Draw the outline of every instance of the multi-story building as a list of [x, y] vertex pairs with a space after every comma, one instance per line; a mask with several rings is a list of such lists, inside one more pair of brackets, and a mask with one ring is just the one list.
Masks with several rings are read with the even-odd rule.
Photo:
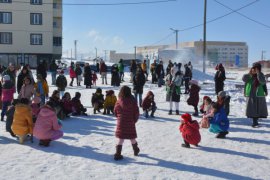
[[44, 60], [48, 62], [55, 59], [60, 59], [62, 55], [62, 0], [0, 0], [0, 64], [7, 66], [8, 63], [21, 64], [30, 64], [31, 67], [36, 67], [38, 63]]

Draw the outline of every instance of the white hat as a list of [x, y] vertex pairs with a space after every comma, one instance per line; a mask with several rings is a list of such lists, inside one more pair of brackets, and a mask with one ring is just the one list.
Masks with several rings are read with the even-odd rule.
[[10, 80], [10, 76], [8, 75], [4, 75], [3, 77], [3, 81], [9, 81]]

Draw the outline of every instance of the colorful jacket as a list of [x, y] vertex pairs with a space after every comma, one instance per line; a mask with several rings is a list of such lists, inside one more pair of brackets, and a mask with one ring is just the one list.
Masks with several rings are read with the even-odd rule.
[[209, 118], [210, 125], [210, 129], [211, 129], [211, 125], [213, 124], [218, 126], [222, 131], [228, 131], [229, 127], [229, 119], [228, 119], [225, 111], [223, 107], [221, 107], [214, 115], [212, 118]]
[[35, 83], [34, 86], [36, 95], [39, 96], [43, 95], [44, 96], [48, 96], [49, 88], [47, 82], [44, 80], [41, 81], [42, 85], [41, 88], [43, 89], [40, 89], [39, 85], [40, 81]]
[[68, 113], [66, 114], [72, 113], [73, 104], [71, 100], [63, 99], [61, 101], [63, 105], [63, 108], [64, 112]]
[[93, 108], [94, 106], [94, 104], [97, 103], [100, 105], [103, 105], [104, 101], [104, 95], [102, 94], [93, 93], [91, 101], [92, 103]]
[[114, 95], [107, 95], [104, 102], [104, 108], [107, 109], [105, 108], [115, 106], [115, 104], [117, 100], [116, 96]]
[[20, 99], [22, 98], [26, 98], [30, 100], [34, 93], [34, 86], [31, 84], [26, 85], [24, 84], [21, 88], [18, 98]]
[[[245, 83], [244, 94], [246, 97], [249, 97], [252, 89], [253, 87], [252, 88], [254, 81], [254, 80], [250, 74], [245, 74], [242, 79]], [[256, 95], [259, 97], [263, 97], [265, 96], [265, 92], [263, 87], [266, 82], [265, 77], [263, 73], [259, 73], [257, 76], [259, 83], [259, 84], [256, 90]]]
[[[143, 100], [142, 102], [142, 106], [143, 110], [147, 110], [152, 106], [156, 106], [156, 104], [154, 100], [154, 98], [154, 94], [150, 91], [149, 91], [146, 96]], [[152, 98], [150, 98], [148, 97], [151, 95], [153, 96]]]
[[70, 66], [69, 70], [70, 78], [76, 78], [76, 74], [74, 68], [75, 70], [74, 66]]
[[33, 125], [32, 114], [30, 106], [22, 104], [17, 104], [15, 107], [15, 109], [12, 126], [12, 131], [13, 129], [14, 134], [22, 136], [25, 135], [29, 134], [33, 134]]
[[201, 140], [201, 136], [199, 131], [199, 127], [200, 128], [198, 123], [195, 119], [194, 121], [191, 121], [183, 123], [180, 125], [179, 129], [182, 134], [183, 139], [190, 144], [194, 145], [198, 145], [198, 144]]
[[6, 81], [3, 83], [2, 90], [2, 96], [1, 98], [2, 102], [11, 102], [13, 99], [13, 95], [15, 92], [15, 87], [12, 81]]

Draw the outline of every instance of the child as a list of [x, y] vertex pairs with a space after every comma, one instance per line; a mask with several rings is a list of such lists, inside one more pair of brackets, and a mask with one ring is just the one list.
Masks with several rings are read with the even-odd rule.
[[15, 109], [16, 104], [18, 104], [19, 100], [17, 99], [13, 99], [11, 105], [12, 106], [9, 106], [7, 111], [6, 114], [7, 118], [6, 119], [6, 131], [9, 132], [12, 137], [16, 137], [16, 136], [13, 132], [11, 128], [13, 121]]
[[32, 114], [31, 109], [29, 105], [29, 100], [26, 98], [22, 98], [19, 103], [15, 106], [15, 110], [14, 115], [12, 126], [12, 130], [16, 136], [17, 135], [19, 138], [19, 143], [22, 144], [23, 144], [28, 134], [33, 134], [33, 125]]
[[191, 86], [189, 90], [189, 97], [187, 101], [188, 105], [192, 105], [193, 106], [195, 111], [192, 115], [194, 116], [198, 116], [198, 110], [199, 94], [200, 88], [198, 84], [198, 81], [194, 80], [190, 80], [189, 82]]
[[73, 111], [72, 115], [76, 116], [79, 115], [83, 115], [87, 116], [86, 111], [87, 111], [81, 103], [80, 98], [81, 97], [81, 93], [77, 92], [76, 91], [75, 96], [76, 97], [72, 98], [72, 110], [73, 108], [72, 112]]
[[92, 105], [94, 109], [94, 114], [96, 114], [96, 111], [100, 112], [100, 108], [101, 109], [103, 108], [104, 98], [104, 94], [103, 96], [101, 88], [97, 88], [96, 92], [94, 94], [93, 92], [91, 103], [92, 101]]
[[2, 108], [1, 117], [1, 121], [4, 121], [4, 117], [6, 113], [8, 106], [12, 105], [11, 104], [12, 99], [13, 101], [13, 95], [15, 92], [15, 87], [13, 83], [10, 79], [10, 76], [8, 75], [4, 75], [3, 78], [2, 94], [1, 98], [2, 102]]
[[151, 111], [151, 113], [150, 117], [153, 117], [154, 119], [154, 114], [156, 110], [157, 109], [156, 104], [154, 100], [154, 95], [152, 91], [149, 91], [144, 99], [143, 98], [142, 106], [144, 113], [145, 118], [149, 118], [147, 117], [149, 116], [148, 111]]
[[60, 96], [61, 98], [64, 94], [65, 89], [67, 86], [67, 80], [64, 74], [64, 71], [62, 70], [61, 69], [60, 74], [57, 78], [56, 81], [56, 85], [58, 89], [58, 91], [60, 92]]
[[30, 100], [34, 93], [34, 87], [32, 83], [31, 82], [31, 78], [28, 76], [24, 78], [23, 83], [23, 84], [19, 93], [18, 99], [25, 98], [27, 98], [29, 101], [30, 103]]
[[220, 91], [218, 94], [217, 98], [217, 102], [219, 106], [219, 107], [223, 107], [225, 111], [227, 116], [229, 115], [230, 107], [230, 98], [231, 98], [228, 94], [227, 96], [225, 91]]
[[40, 110], [40, 108], [41, 98], [36, 96], [36, 98], [35, 96], [32, 100], [31, 108], [32, 110], [32, 115], [33, 123], [35, 123], [39, 112]]
[[203, 106], [202, 104], [203, 108], [202, 110], [201, 108], [201, 112], [203, 112], [203, 117], [200, 123], [201, 128], [209, 128], [210, 124], [209, 123], [209, 118], [214, 116], [213, 115], [213, 114], [211, 110], [212, 106], [211, 108], [212, 100], [209, 98], [211, 97], [205, 96], [204, 95]]
[[113, 112], [115, 104], [117, 100], [116, 96], [114, 95], [114, 91], [112, 90], [108, 90], [110, 91], [106, 91], [106, 97], [104, 103], [104, 110], [103, 114], [110, 114], [111, 111], [112, 113], [113, 114], [115, 113]]
[[68, 117], [70, 117], [68, 116], [72, 113], [72, 109], [73, 105], [71, 100], [71, 96], [69, 92], [65, 92], [64, 96], [63, 96], [61, 101], [63, 106], [63, 110], [67, 118]]
[[80, 66], [80, 64], [76, 64], [75, 73], [76, 74], [77, 86], [81, 86], [80, 83], [82, 80], [82, 70]]
[[203, 102], [201, 106], [200, 107], [200, 112], [203, 114], [207, 113], [207, 115], [210, 111], [212, 101], [210, 97], [208, 96], [204, 96], [203, 98]]
[[189, 148], [190, 148], [190, 144], [197, 146], [198, 146], [198, 144], [201, 140], [201, 136], [199, 130], [199, 125], [197, 121], [191, 119], [191, 115], [187, 113], [181, 116], [182, 120], [181, 119], [181, 124], [179, 128], [179, 129], [182, 134], [182, 136], [184, 140], [184, 144], [182, 144], [182, 147]]
[[41, 98], [41, 105], [44, 105], [45, 103], [45, 99], [48, 98], [49, 87], [48, 86], [47, 82], [44, 80], [43, 79], [41, 74], [38, 74], [37, 77], [37, 81], [34, 85], [35, 89], [35, 95]]
[[34, 136], [38, 139], [40, 140], [39, 143], [40, 146], [43, 146], [48, 147], [51, 141], [56, 140], [62, 137], [63, 135], [63, 131], [59, 130], [62, 128], [62, 125], [59, 123], [58, 122], [55, 110], [54, 111], [53, 102], [52, 104], [49, 100], [41, 109], [38, 115], [37, 120], [35, 124], [34, 131]]
[[96, 82], [98, 78], [96, 72], [94, 70], [94, 74], [93, 72], [92, 77], [93, 85], [96, 86]]
[[64, 112], [63, 111], [62, 102], [60, 100], [60, 92], [58, 90], [54, 90], [51, 97], [50, 96], [49, 101], [53, 104], [53, 108], [55, 109], [58, 119], [62, 120], [66, 118], [64, 117], [66, 117]]
[[209, 118], [210, 126], [209, 131], [213, 133], [217, 133], [216, 138], [225, 138], [228, 133], [229, 125], [229, 121], [226, 114], [224, 109], [223, 107], [219, 107], [217, 103], [213, 102], [212, 104], [211, 113], [212, 113], [215, 115], [211, 118]]
[[122, 146], [124, 142], [125, 139], [129, 139], [131, 142], [133, 148], [134, 154], [134, 156], [138, 156], [140, 149], [138, 148], [138, 144], [136, 140], [137, 136], [136, 128], [136, 124], [138, 120], [139, 116], [139, 109], [137, 103], [135, 99], [132, 95], [131, 93], [131, 89], [127, 86], [123, 86], [120, 90], [118, 97], [118, 99], [115, 105], [114, 111], [117, 119], [117, 125], [115, 135], [117, 139], [118, 137], [118, 142], [116, 146], [116, 152], [114, 155], [114, 160], [120, 160], [124, 158], [121, 154], [122, 150]]

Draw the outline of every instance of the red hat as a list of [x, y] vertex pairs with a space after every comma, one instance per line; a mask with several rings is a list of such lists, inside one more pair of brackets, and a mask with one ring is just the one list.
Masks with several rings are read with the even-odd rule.
[[184, 121], [185, 122], [190, 122], [192, 119], [190, 114], [186, 113], [181, 116], [181, 117]]
[[210, 97], [209, 96], [205, 96], [204, 95], [203, 100], [210, 99]]

